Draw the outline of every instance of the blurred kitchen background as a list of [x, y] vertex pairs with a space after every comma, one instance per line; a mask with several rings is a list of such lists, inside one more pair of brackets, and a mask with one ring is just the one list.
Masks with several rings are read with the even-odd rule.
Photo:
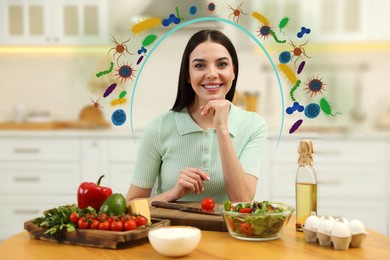
[[[390, 176], [390, 93], [388, 76], [390, 65], [390, 25], [384, 22], [390, 9], [390, 0], [245, 0], [237, 1], [203, 0], [199, 1], [181, 0], [0, 0], [0, 204], [10, 212], [1, 216], [10, 228], [0, 227], [0, 240], [19, 230], [24, 220], [31, 218], [51, 206], [75, 202], [74, 194], [80, 181], [95, 181], [102, 171], [107, 174], [106, 184], [125, 194], [127, 190], [136, 155], [137, 145], [146, 124], [163, 111], [170, 110], [175, 98], [178, 74], [182, 52], [190, 35], [203, 28], [216, 28], [226, 33], [236, 46], [240, 61], [240, 67], [236, 103], [246, 109], [256, 111], [265, 118], [269, 125], [268, 150], [263, 160], [264, 169], [256, 198], [277, 200], [293, 204], [298, 142], [303, 138], [314, 139], [314, 159], [319, 181], [319, 214], [329, 214], [361, 219], [366, 225], [386, 235], [390, 235]], [[319, 78], [325, 83], [323, 92], [336, 116], [322, 114], [314, 119], [305, 119], [301, 127], [293, 135], [288, 132], [293, 123], [303, 117], [296, 114], [288, 115], [281, 109], [291, 105], [290, 94], [291, 85], [283, 74], [279, 73], [282, 89], [279, 88], [278, 79], [266, 54], [245, 32], [228, 23], [220, 21], [204, 21], [186, 26], [174, 32], [159, 45], [150, 56], [146, 52], [143, 62], [147, 60], [139, 77], [142, 63], [135, 65], [145, 32], [135, 35], [131, 33], [132, 26], [150, 17], [166, 18], [171, 14], [181, 15], [186, 21], [200, 17], [213, 16], [236, 22], [257, 37], [276, 65], [280, 51], [292, 50], [290, 44], [276, 44], [272, 37], [265, 39], [258, 36], [262, 24], [251, 16], [252, 11], [262, 12], [280, 39], [289, 37], [297, 46], [301, 45], [308, 57], [303, 57], [307, 64], [299, 77], [302, 83], [295, 96], [304, 103], [319, 102], [321, 93], [312, 97], [303, 90], [310, 78]], [[113, 38], [120, 44], [124, 43], [133, 55], [126, 53], [119, 60], [119, 65], [130, 64], [135, 70], [135, 76], [121, 84], [114, 67], [113, 73], [99, 77], [95, 74], [109, 68], [116, 47]], [[101, 95], [112, 82], [119, 83], [112, 95], [119, 96], [120, 91], [127, 90], [127, 102], [114, 107]], [[111, 123], [111, 113], [119, 107], [127, 112], [127, 122], [118, 128]], [[148, 31], [162, 38], [174, 25], [166, 27], [159, 26]], [[303, 25], [312, 31], [299, 40], [296, 36]], [[290, 19], [288, 25], [280, 31], [278, 25], [284, 16]], [[197, 14], [191, 15], [189, 11], [191, 6], [197, 6]], [[215, 13], [208, 10], [209, 3], [216, 4]], [[234, 16], [233, 9], [240, 10], [240, 17]], [[17, 219], [16, 227], [9, 219]], [[373, 212], [377, 212], [380, 216], [372, 217]], [[138, 83], [134, 92], [136, 78]]]

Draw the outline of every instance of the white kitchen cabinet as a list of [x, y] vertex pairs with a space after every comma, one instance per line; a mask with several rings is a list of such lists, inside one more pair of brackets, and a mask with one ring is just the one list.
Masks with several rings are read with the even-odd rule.
[[37, 138], [12, 138], [0, 139], [0, 207], [2, 211], [0, 218], [0, 240], [23, 230], [23, 223], [28, 220], [41, 216], [44, 210], [65, 204], [74, 203], [75, 193], [80, 181], [80, 166], [79, 160], [80, 156], [79, 141], [73, 138], [64, 138], [56, 139], [39, 137]]
[[109, 38], [108, 33], [107, 0], [3, 0], [0, 3], [0, 44], [5, 45], [70, 45], [99, 44], [106, 43]]
[[[389, 235], [387, 228], [388, 203], [386, 199], [388, 195], [388, 174], [386, 164], [386, 152], [388, 148], [386, 143], [378, 140], [348, 139], [337, 140], [313, 139], [314, 155], [313, 154], [314, 166], [317, 174], [318, 192], [318, 205], [317, 209], [319, 215], [327, 215], [344, 216], [350, 219], [359, 219], [368, 227], [384, 234]], [[284, 202], [295, 206], [295, 180], [297, 167], [299, 139], [295, 138], [282, 139], [276, 151], [271, 153], [270, 170], [270, 180], [271, 200]]]

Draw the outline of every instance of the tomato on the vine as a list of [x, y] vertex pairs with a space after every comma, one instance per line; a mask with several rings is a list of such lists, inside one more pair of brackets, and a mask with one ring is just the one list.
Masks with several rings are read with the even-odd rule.
[[90, 229], [98, 229], [98, 228], [100, 221], [97, 219], [93, 219], [90, 225]]
[[79, 218], [78, 223], [78, 228], [83, 229], [87, 229], [89, 226], [88, 219], [84, 218]]
[[213, 210], [215, 206], [215, 201], [211, 198], [206, 198], [201, 201], [201, 205], [202, 209], [209, 210]]
[[109, 230], [110, 228], [110, 222], [107, 220], [103, 220], [105, 221], [101, 221], [98, 226], [98, 229], [101, 230]]
[[110, 225], [110, 230], [115, 231], [122, 231], [123, 229], [123, 222], [120, 220], [113, 220]]
[[144, 217], [140, 215], [136, 216], [135, 220], [137, 227], [142, 226], [148, 225], [147, 224], [147, 219]]
[[124, 222], [124, 230], [126, 231], [133, 230], [137, 229], [137, 223], [134, 221], [136, 220], [130, 219]]
[[72, 212], [69, 217], [69, 220], [74, 223], [77, 224], [79, 220], [79, 217], [77, 212]]

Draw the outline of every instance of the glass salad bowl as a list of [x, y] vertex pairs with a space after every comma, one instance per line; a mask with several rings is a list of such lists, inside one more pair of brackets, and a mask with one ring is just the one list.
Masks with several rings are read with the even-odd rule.
[[261, 202], [235, 202], [237, 203], [226, 202], [222, 205], [219, 208], [230, 235], [238, 239], [254, 241], [265, 241], [278, 239], [282, 234], [285, 227], [290, 219], [291, 215], [295, 210], [293, 207], [280, 203], [274, 203], [266, 201]]

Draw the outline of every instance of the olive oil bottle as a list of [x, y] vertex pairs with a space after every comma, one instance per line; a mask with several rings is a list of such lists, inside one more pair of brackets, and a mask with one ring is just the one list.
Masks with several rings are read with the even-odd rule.
[[310, 216], [313, 211], [317, 213], [317, 183], [316, 174], [313, 165], [313, 160], [312, 156], [313, 152], [313, 146], [311, 140], [301, 140], [299, 146], [298, 151], [299, 155], [298, 164], [299, 164], [296, 177], [296, 231], [303, 231], [303, 226], [306, 220], [306, 218]]

